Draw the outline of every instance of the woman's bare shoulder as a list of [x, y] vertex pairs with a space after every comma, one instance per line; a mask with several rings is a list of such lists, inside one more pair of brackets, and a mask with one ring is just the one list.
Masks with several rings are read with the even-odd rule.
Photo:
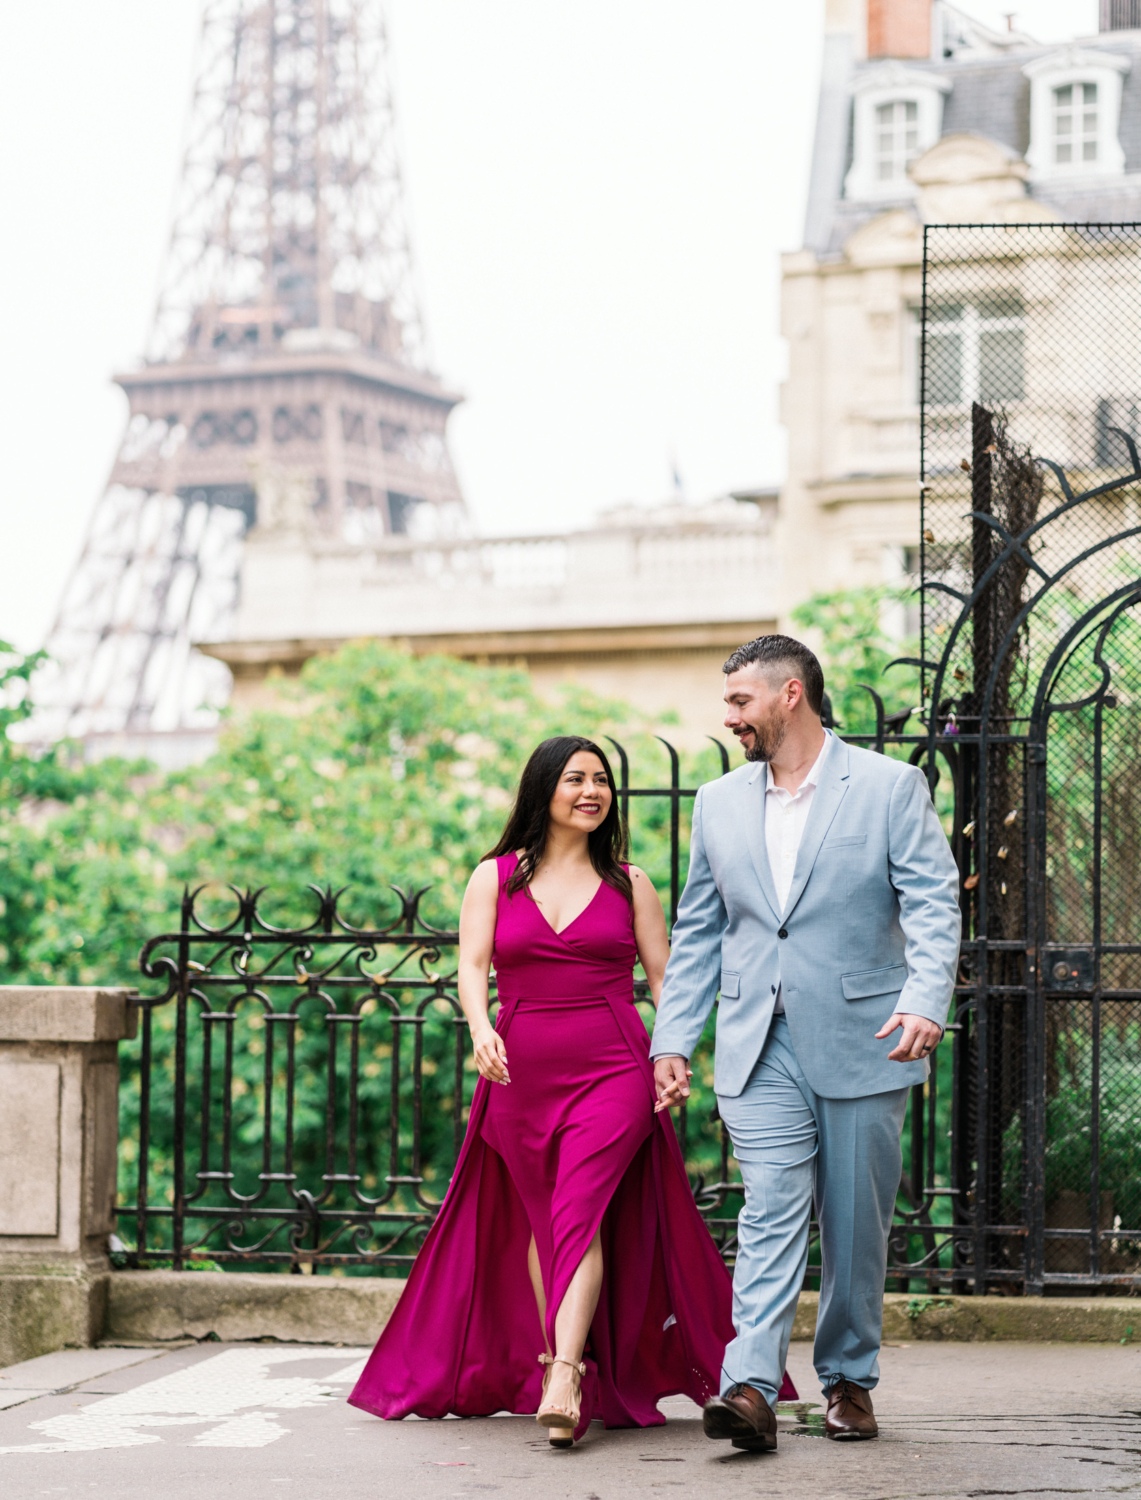
[[478, 864], [469, 879], [468, 889], [477, 893], [489, 893], [498, 889], [499, 877], [497, 861], [493, 858], [488, 858]]

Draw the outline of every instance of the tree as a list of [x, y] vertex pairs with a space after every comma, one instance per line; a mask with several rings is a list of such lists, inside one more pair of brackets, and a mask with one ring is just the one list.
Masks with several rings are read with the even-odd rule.
[[914, 642], [890, 634], [885, 617], [911, 599], [910, 593], [881, 586], [815, 595], [792, 611], [793, 623], [817, 636], [828, 692], [837, 726], [848, 734], [874, 733], [875, 717], [873, 700], [865, 689], [870, 687], [883, 699], [887, 716], [919, 704], [917, 675], [914, 668], [888, 665], [900, 657], [918, 655]]
[[[16, 795], [2, 809], [0, 837], [7, 841], [8, 982], [133, 984], [152, 994], [158, 987], [139, 976], [138, 954], [148, 937], [177, 928], [182, 890], [210, 882], [202, 901], [210, 920], [229, 920], [235, 901], [226, 887], [267, 888], [261, 910], [277, 925], [305, 925], [315, 912], [311, 885], [348, 888], [341, 907], [356, 925], [383, 923], [399, 910], [389, 886], [430, 887], [422, 911], [435, 926], [454, 928], [467, 875], [499, 835], [524, 758], [541, 739], [560, 732], [621, 735], [641, 783], [665, 780], [665, 750], [649, 739], [632, 709], [573, 689], [545, 702], [522, 671], [476, 666], [441, 657], [420, 659], [364, 641], [309, 665], [281, 706], [227, 724], [217, 753], [206, 763], [164, 777], [154, 767], [110, 760], [88, 767], [67, 746], [39, 759], [4, 741]], [[258, 1186], [268, 1035], [258, 1002], [247, 1002], [235, 1026], [233, 1168], [244, 1193]], [[450, 1169], [454, 1028], [447, 1014], [430, 1013], [422, 1034], [425, 1057], [424, 1167], [440, 1192]], [[294, 1108], [298, 1171], [320, 1178], [325, 1094], [325, 1024], [314, 1006], [298, 1027]], [[159, 1202], [170, 1190], [173, 1141], [173, 1003], [154, 1011], [150, 1185]], [[384, 1159], [391, 1049], [386, 1016], [372, 1016], [360, 1081], [366, 1188], [386, 1170]], [[636, 858], [667, 893], [669, 809], [634, 802]], [[132, 1200], [139, 1118], [138, 1050], [124, 1047], [122, 1102], [123, 1197]], [[686, 768], [686, 784], [718, 774], [713, 749]], [[202, 1027], [189, 1029], [190, 1076], [200, 1077]], [[466, 1098], [475, 1079], [465, 1073]]]
[[[235, 901], [226, 887], [267, 888], [262, 910], [274, 923], [304, 925], [315, 911], [310, 885], [348, 887], [342, 909], [360, 926], [391, 919], [397, 909], [389, 886], [431, 887], [422, 911], [435, 926], [454, 927], [466, 877], [502, 828], [522, 763], [537, 741], [556, 733], [614, 734], [630, 749], [635, 785], [668, 783], [668, 759], [628, 706], [569, 689], [552, 703], [537, 696], [527, 673], [436, 658], [417, 658], [363, 641], [310, 664], [279, 707], [227, 723], [217, 752], [208, 762], [166, 776], [143, 764], [109, 760], [86, 766], [68, 746], [37, 758], [3, 740], [9, 797], [0, 811], [8, 982], [138, 984], [146, 994], [157, 987], [139, 976], [138, 953], [148, 937], [177, 928], [182, 888], [209, 882], [204, 910], [214, 920], [229, 920]], [[895, 650], [879, 631], [879, 596], [853, 594], [812, 601], [801, 621], [822, 628], [826, 674], [839, 720], [862, 728], [871, 718], [859, 680], [884, 688], [878, 673]], [[268, 1034], [257, 1004], [242, 1004], [234, 1032], [233, 1167], [241, 1192], [257, 1188]], [[424, 1025], [424, 1173], [439, 1194], [450, 1170], [454, 1027], [447, 1011], [432, 1012]], [[297, 1028], [296, 1167], [310, 1178], [320, 1178], [325, 1095], [324, 1024], [314, 1009]], [[391, 1049], [386, 1016], [370, 1016], [360, 1080], [364, 1188], [371, 1192], [384, 1174]], [[155, 1012], [151, 1187], [159, 1202], [171, 1188], [173, 1004]], [[633, 800], [632, 852], [666, 899], [669, 887], [669, 799]], [[698, 1067], [688, 1132], [691, 1168], [715, 1173], [719, 1152], [709, 1066]], [[123, 1198], [133, 1199], [139, 1101], [136, 1050], [123, 1048], [122, 1132]], [[683, 760], [682, 784], [692, 787], [721, 773], [714, 748]], [[201, 1026], [190, 1031], [190, 1078], [199, 1077]], [[683, 802], [681, 829], [684, 880], [689, 806]], [[32, 666], [16, 660], [17, 682], [26, 682]], [[475, 1081], [470, 1066], [464, 1074], [466, 1100]]]

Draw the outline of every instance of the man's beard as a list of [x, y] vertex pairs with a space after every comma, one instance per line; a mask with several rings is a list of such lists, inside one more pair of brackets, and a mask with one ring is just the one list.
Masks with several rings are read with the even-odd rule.
[[787, 729], [787, 722], [774, 715], [758, 725], [752, 725], [753, 737], [751, 745], [744, 747], [745, 759], [750, 762], [770, 762], [782, 745]]

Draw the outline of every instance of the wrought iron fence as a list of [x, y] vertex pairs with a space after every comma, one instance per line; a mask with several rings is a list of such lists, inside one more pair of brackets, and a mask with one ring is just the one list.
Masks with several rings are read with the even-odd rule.
[[[457, 931], [435, 925], [423, 915], [428, 890], [395, 891], [391, 919], [367, 926], [350, 919], [351, 893], [312, 888], [313, 918], [303, 926], [279, 927], [267, 913], [273, 893], [232, 891], [228, 913], [211, 921], [203, 891], [184, 894], [179, 930], [153, 937], [140, 955], [143, 976], [166, 987], [140, 1000], [140, 1035], [123, 1053], [124, 1087], [137, 1094], [138, 1134], [118, 1214], [130, 1264], [184, 1266], [197, 1260], [308, 1269], [408, 1268], [435, 1214], [462, 1139], [476, 1075], [455, 985]], [[694, 1099], [676, 1121], [700, 1209], [728, 1261], [733, 1259], [740, 1186], [712, 1091], [712, 1027], [695, 1056]], [[947, 1165], [936, 1154], [937, 1073], [929, 1089], [916, 1091], [895, 1259], [909, 1259], [908, 1231], [918, 1224], [924, 1245], [932, 1236], [930, 1207], [944, 1190], [933, 1180]], [[633, 786], [629, 755], [615, 742], [620, 805], [638, 834], [637, 806], [646, 798], [665, 804], [668, 816], [668, 904], [673, 921], [684, 876], [688, 811], [697, 787], [682, 784], [680, 756], [668, 743], [669, 785]], [[635, 989], [646, 1020], [652, 1015], [644, 982]], [[873, 745], [901, 743], [881, 726]], [[718, 744], [722, 774], [729, 769], [729, 752]]]
[[[352, 893], [313, 888], [313, 920], [298, 926], [278, 926], [266, 912], [273, 893], [232, 890], [231, 908], [220, 921], [204, 910], [205, 888], [184, 894], [179, 931], [155, 936], [143, 948], [139, 966], [148, 981], [166, 981], [162, 992], [142, 998], [137, 1050], [123, 1054], [125, 1088], [137, 1094], [138, 1139], [129, 1143], [129, 1185], [118, 1211], [129, 1263], [184, 1265], [197, 1259], [287, 1266], [295, 1271], [324, 1267], [408, 1267], [434, 1217], [462, 1139], [476, 1076], [456, 988], [457, 933], [424, 917], [428, 888], [393, 891], [396, 905], [389, 919], [362, 925], [347, 915]], [[697, 790], [682, 785], [680, 755], [663, 740], [670, 762], [669, 786], [632, 786], [629, 755], [616, 741], [619, 804], [626, 819], [635, 799], [663, 799], [668, 809], [668, 900], [673, 920], [682, 881], [683, 810]], [[716, 1161], [718, 1182], [702, 1188], [702, 1204], [713, 1214], [728, 1196], [727, 1159], [715, 1122], [705, 1120], [705, 1157]], [[723, 772], [729, 765], [726, 747], [718, 745]], [[646, 1006], [647, 987], [637, 984], [638, 999]]]

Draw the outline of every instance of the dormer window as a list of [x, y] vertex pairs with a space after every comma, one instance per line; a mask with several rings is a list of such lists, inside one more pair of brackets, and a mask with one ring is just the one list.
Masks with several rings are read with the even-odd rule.
[[1031, 83], [1031, 144], [1026, 156], [1034, 179], [1091, 174], [1121, 174], [1124, 170], [1124, 154], [1117, 136], [1123, 76], [1130, 68], [1129, 57], [1119, 53], [1067, 46], [1022, 68]]
[[936, 75], [892, 61], [869, 67], [859, 74], [853, 87], [853, 162], [845, 181], [845, 195], [848, 199], [879, 201], [913, 197], [915, 190], [907, 171], [910, 162], [940, 139], [943, 95], [950, 90], [950, 83]]
[[905, 182], [908, 164], [919, 152], [919, 103], [914, 99], [891, 101], [876, 105], [876, 176], [878, 182]]
[[1096, 162], [1098, 157], [1098, 86], [1095, 81], [1063, 85], [1053, 90], [1054, 162], [1059, 165], [1081, 162]]

